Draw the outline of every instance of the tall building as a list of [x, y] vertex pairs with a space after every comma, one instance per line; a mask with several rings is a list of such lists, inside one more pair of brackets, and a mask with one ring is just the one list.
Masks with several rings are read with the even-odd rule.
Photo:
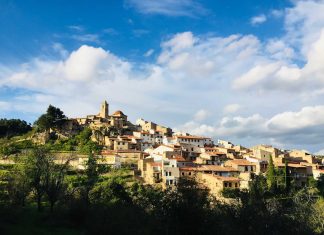
[[99, 115], [101, 118], [108, 118], [109, 116], [109, 105], [106, 100], [102, 103]]

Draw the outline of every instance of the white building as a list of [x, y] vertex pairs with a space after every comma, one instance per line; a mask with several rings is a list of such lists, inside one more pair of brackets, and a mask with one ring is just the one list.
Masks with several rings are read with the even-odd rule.
[[198, 136], [184, 135], [174, 135], [174, 136], [167, 138], [169, 137], [165, 137], [163, 140], [163, 143], [166, 144], [189, 144], [194, 145], [198, 147], [203, 147], [207, 145], [209, 145], [207, 146], [213, 145], [213, 140], [212, 142], [211, 138]]

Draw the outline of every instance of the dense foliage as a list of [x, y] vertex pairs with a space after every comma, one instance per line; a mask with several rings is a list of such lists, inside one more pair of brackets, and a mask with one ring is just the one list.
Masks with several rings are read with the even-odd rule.
[[25, 121], [18, 119], [0, 119], [0, 138], [5, 138], [3, 137], [9, 138], [17, 135], [21, 135], [26, 133], [30, 131], [32, 129], [30, 124], [29, 124]]
[[209, 195], [209, 191], [198, 186], [194, 180], [182, 179], [175, 190], [170, 188], [165, 190], [147, 185], [142, 184], [134, 179], [130, 171], [126, 169], [112, 170], [104, 170], [97, 162], [95, 157], [90, 153], [86, 170], [82, 172], [71, 171], [68, 166], [68, 161], [73, 160], [73, 155], [58, 164], [54, 164], [55, 160], [48, 150], [41, 148], [32, 151], [29, 156], [20, 160], [12, 167], [5, 169], [0, 176], [2, 180], [0, 186], [0, 231], [4, 234], [11, 233], [38, 234], [36, 233], [67, 234], [294, 234], [324, 234], [324, 202], [322, 194], [324, 179], [321, 179], [311, 187], [297, 188], [293, 187], [289, 190], [272, 190], [265, 177], [261, 176], [256, 177], [248, 190], [226, 190], [224, 194], [229, 202], [219, 201]]
[[63, 112], [58, 108], [51, 105], [50, 104], [45, 114], [43, 114], [36, 120], [34, 124], [36, 125], [39, 131], [49, 130], [51, 128], [59, 128], [63, 124], [66, 119], [66, 117]]
[[13, 154], [17, 154], [27, 149], [35, 147], [31, 140], [22, 140], [20, 141], [15, 141], [7, 143], [8, 142], [2, 143], [0, 143], [0, 155], [8, 156]]
[[85, 128], [79, 133], [69, 138], [65, 139], [58, 139], [54, 138], [50, 139], [46, 145], [49, 149], [57, 151], [76, 151], [80, 153], [86, 154], [93, 151], [97, 152], [102, 149], [99, 145], [91, 140], [92, 130], [89, 128]]

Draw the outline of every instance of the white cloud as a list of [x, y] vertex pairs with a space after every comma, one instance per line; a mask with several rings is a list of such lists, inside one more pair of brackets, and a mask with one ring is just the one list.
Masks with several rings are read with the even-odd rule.
[[197, 121], [202, 121], [206, 119], [210, 114], [209, 111], [205, 110], [206, 109], [202, 109], [198, 111], [197, 111], [194, 116], [194, 120]]
[[269, 53], [271, 59], [279, 60], [284, 61], [293, 59], [295, 55], [294, 49], [288, 46], [283, 40], [277, 39], [270, 39], [267, 43], [265, 49], [267, 53]]
[[68, 59], [64, 62], [64, 68], [67, 78], [71, 80], [89, 80], [103, 76], [107, 73], [101, 66], [105, 61], [108, 57], [113, 57], [101, 48], [97, 48], [86, 46], [82, 46], [76, 51], [72, 52]]
[[283, 11], [285, 10], [279, 9], [281, 10], [277, 9], [273, 9], [272, 11], [271, 9], [270, 15], [275, 18], [279, 18], [283, 17], [285, 12]]
[[267, 126], [273, 131], [280, 132], [286, 132], [298, 130], [303, 130], [306, 128], [314, 127], [323, 126], [324, 129], [324, 119], [322, 118], [324, 115], [324, 106], [312, 106], [310, 107], [303, 107], [300, 111], [296, 112], [285, 112], [278, 114], [273, 117], [267, 122]]
[[84, 31], [84, 27], [80, 25], [69, 25], [68, 28], [75, 31], [80, 32]]
[[139, 1], [135, 0], [126, 0], [126, 6], [133, 8], [137, 11], [143, 14], [154, 14], [170, 16], [176, 17], [177, 16], [181, 16], [190, 17], [194, 18], [200, 15], [204, 15], [209, 12], [199, 3], [193, 0], [179, 0], [175, 1], [171, 0], [162, 0], [158, 1], [144, 0]]
[[241, 107], [241, 105], [237, 104], [229, 104], [225, 106], [223, 110], [224, 113], [227, 114], [234, 113], [238, 111]]
[[78, 41], [83, 42], [89, 42], [100, 43], [100, 38], [98, 34], [74, 34], [76, 35], [71, 35], [71, 38]]
[[279, 113], [269, 118], [265, 118], [259, 114], [255, 114], [245, 117], [240, 116], [230, 117], [223, 117], [218, 124], [212, 125], [203, 124], [197, 121], [190, 121], [176, 128], [180, 130], [191, 133], [200, 134], [207, 134], [216, 138], [239, 139], [252, 139], [255, 144], [263, 143], [263, 140], [270, 141], [278, 145], [289, 146], [295, 146], [318, 145], [322, 144], [322, 140], [324, 136], [324, 121], [322, 117], [324, 116], [324, 106], [310, 106], [306, 107], [303, 107], [300, 111]]
[[[297, 1], [293, 7], [284, 10], [285, 31], [281, 37], [262, 40], [253, 35], [242, 35], [236, 34], [223, 37], [211, 34], [197, 35], [190, 32], [178, 33], [161, 42], [161, 48], [154, 48], [158, 60], [150, 62], [135, 62], [118, 56], [102, 48], [84, 45], [72, 52], [67, 52], [61, 44], [54, 45], [54, 50], [61, 55], [58, 59], [34, 58], [20, 65], [10, 66], [0, 65], [0, 89], [24, 90], [29, 95], [13, 94], [10, 103], [15, 103], [14, 110], [33, 113], [35, 116], [44, 111], [49, 103], [60, 107], [70, 116], [81, 116], [98, 112], [98, 105], [103, 99], [107, 99], [112, 110], [121, 109], [131, 118], [143, 117], [168, 126], [176, 126], [181, 129], [191, 131], [195, 134], [216, 136], [248, 144], [260, 141], [292, 146], [305, 144], [301, 148], [324, 149], [324, 145], [317, 140], [322, 139], [323, 125], [317, 118], [322, 116], [322, 107], [324, 100], [324, 34], [321, 30], [324, 26], [321, 15], [317, 9], [322, 9], [323, 3]], [[306, 6], [310, 6], [315, 13], [311, 12]], [[4, 114], [11, 112], [1, 109]], [[284, 128], [280, 123], [287, 123]], [[192, 117], [192, 121], [188, 121], [188, 117]]]
[[[264, 55], [264, 61], [262, 65], [261, 62], [257, 62], [255, 66], [241, 76], [235, 79], [233, 83], [233, 88], [238, 89], [245, 89], [256, 88], [266, 90], [282, 90], [293, 91], [300, 90], [304, 92], [316, 92], [324, 87], [324, 64], [321, 62], [324, 61], [324, 24], [318, 39], [313, 42], [308, 48], [309, 49], [305, 58], [307, 62], [304, 66], [298, 66], [292, 62], [283, 60], [279, 60], [275, 61], [272, 59], [273, 53], [267, 54]], [[267, 45], [266, 50], [275, 52], [276, 46], [269, 44]], [[288, 47], [283, 47], [282, 51], [286, 50], [290, 51]], [[278, 60], [281, 56], [279, 54], [277, 58]], [[276, 47], [280, 47], [280, 45]]]
[[284, 37], [286, 41], [293, 45], [300, 50], [302, 56], [306, 56], [308, 54], [309, 48], [320, 36], [322, 30], [324, 25], [324, 1], [310, 0], [312, 1], [295, 1], [293, 7], [286, 9], [285, 19], [285, 28], [287, 32]]
[[270, 63], [262, 65], [258, 65], [249, 70], [249, 71], [238, 78], [233, 82], [233, 88], [238, 89], [245, 89], [255, 85], [261, 82], [267, 78], [275, 72], [278, 71], [279, 64], [277, 63]]
[[154, 49], [149, 49], [148, 51], [144, 53], [145, 58], [146, 57], [150, 57], [154, 52]]
[[266, 15], [262, 14], [255, 16], [250, 19], [250, 21], [251, 25], [256, 26], [261, 24], [267, 21], [267, 19]]
[[260, 45], [258, 40], [256, 37], [249, 35], [245, 36], [233, 35], [224, 38], [220, 37], [214, 37], [202, 38], [196, 37], [190, 32], [185, 32], [183, 33], [177, 34], [169, 40], [162, 43], [162, 52], [158, 58], [158, 63], [172, 72], [170, 75], [177, 79], [200, 78], [205, 80], [216, 79], [220, 79], [225, 73], [228, 78], [232, 78], [233, 75], [239, 75], [248, 63], [254, 63], [257, 51]]
[[58, 53], [62, 58], [66, 58], [67, 57], [69, 53], [68, 52], [61, 43], [53, 43], [52, 47], [54, 51]]

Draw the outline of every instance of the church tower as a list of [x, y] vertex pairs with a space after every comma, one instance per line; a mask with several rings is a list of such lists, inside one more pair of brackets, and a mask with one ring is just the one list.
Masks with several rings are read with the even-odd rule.
[[106, 100], [102, 103], [99, 116], [102, 118], [108, 118], [109, 114], [109, 105]]

